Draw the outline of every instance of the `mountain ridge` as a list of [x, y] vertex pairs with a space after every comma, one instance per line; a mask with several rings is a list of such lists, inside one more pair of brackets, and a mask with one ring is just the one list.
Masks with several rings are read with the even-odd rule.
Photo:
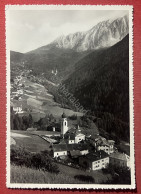
[[115, 20], [108, 20], [100, 22], [89, 30], [84, 32], [80, 32], [72, 33], [66, 36], [61, 36], [59, 37], [50, 44], [54, 44], [57, 48], [68, 48], [73, 49], [79, 52], [81, 51], [92, 50], [98, 49], [111, 46], [115, 44], [124, 38], [129, 32], [129, 28], [128, 23], [129, 23], [129, 19], [127, 15], [124, 16], [119, 18], [118, 18]]

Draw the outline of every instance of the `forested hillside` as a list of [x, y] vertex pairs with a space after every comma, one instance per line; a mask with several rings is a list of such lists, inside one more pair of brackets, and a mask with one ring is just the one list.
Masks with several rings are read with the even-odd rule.
[[128, 139], [129, 137], [129, 125], [128, 127], [129, 121], [129, 36], [126, 36], [123, 40], [112, 47], [106, 49], [100, 50], [95, 51], [84, 58], [77, 63], [75, 72], [69, 76], [69, 78], [64, 82], [66, 86], [79, 100], [84, 107], [90, 110], [95, 112], [102, 120], [98, 125], [103, 128], [112, 134], [113, 131], [118, 134], [123, 138]]

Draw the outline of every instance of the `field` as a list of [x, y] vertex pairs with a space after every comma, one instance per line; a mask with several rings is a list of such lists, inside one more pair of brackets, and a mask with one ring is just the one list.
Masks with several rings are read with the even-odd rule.
[[62, 164], [57, 164], [61, 172], [61, 173], [66, 174], [66, 171], [69, 176], [70, 177], [74, 177], [76, 175], [81, 175], [90, 176], [94, 178], [96, 184], [98, 184], [102, 182], [102, 183], [108, 181], [106, 180], [110, 180], [111, 179], [111, 175], [109, 174], [103, 174], [102, 170], [94, 171], [84, 171], [80, 169], [76, 169], [68, 166], [66, 166]]
[[[52, 114], [57, 117], [62, 115], [65, 110], [66, 115], [69, 116], [74, 115], [72, 114], [77, 114], [78, 116], [82, 116], [83, 114], [79, 112], [74, 112], [73, 110], [67, 109], [62, 109], [64, 108], [60, 107], [60, 104], [59, 104], [54, 101], [54, 97], [49, 93], [47, 91], [44, 86], [40, 85], [36, 83], [34, 83], [30, 81], [26, 78], [24, 78], [23, 77], [22, 82], [26, 87], [29, 87], [29, 89], [27, 89], [25, 90], [26, 94], [22, 96], [26, 97], [35, 98], [37, 97], [38, 100], [43, 101], [47, 104], [41, 108], [43, 109], [40, 109], [45, 112], [47, 114]], [[29, 90], [30, 88], [30, 93], [29, 94]], [[37, 111], [39, 111], [38, 109]]]
[[17, 146], [18, 145], [19, 147], [23, 147], [27, 149], [28, 151], [33, 152], [40, 152], [45, 150], [49, 150], [49, 148], [50, 144], [37, 135], [31, 134], [31, 132], [23, 131], [13, 131], [11, 132], [11, 136], [15, 141]]
[[11, 183], [35, 183], [58, 184], [90, 184], [90, 182], [82, 181], [75, 179], [74, 176], [77, 175], [92, 176], [94, 181], [93, 183], [97, 184], [107, 180], [110, 180], [112, 176], [108, 175], [103, 175], [101, 171], [96, 171], [92, 173], [90, 173], [83, 171], [74, 169], [70, 167], [58, 164], [61, 171], [57, 175], [49, 172], [47, 172], [40, 170], [33, 169], [22, 166], [11, 165]]
[[[43, 170], [39, 170], [31, 169], [26, 167], [22, 167], [13, 165], [11, 165], [11, 183], [38, 183], [55, 184], [62, 184], [66, 183], [70, 184], [74, 184], [76, 183], [76, 180], [75, 179], [70, 177], [65, 174], [58, 173], [60, 174], [56, 175], [55, 175], [51, 173], [42, 171]], [[79, 183], [85, 183], [83, 182], [77, 181]]]

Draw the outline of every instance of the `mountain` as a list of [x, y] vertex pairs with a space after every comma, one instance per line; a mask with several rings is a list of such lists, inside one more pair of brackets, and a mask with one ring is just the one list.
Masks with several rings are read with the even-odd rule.
[[125, 16], [114, 20], [109, 20], [101, 22], [96, 25], [91, 29], [85, 32], [79, 32], [58, 38], [50, 44], [36, 49], [24, 54], [11, 51], [11, 65], [18, 64], [24, 64], [28, 68], [33, 70], [37, 74], [45, 73], [47, 77], [51, 75], [52, 70], [57, 69], [59, 75], [66, 79], [75, 69], [75, 64], [84, 57], [94, 50], [108, 47], [116, 43], [125, 37], [128, 33], [128, 18], [129, 17]]
[[114, 20], [109, 20], [101, 22], [96, 25], [91, 29], [85, 32], [79, 32], [72, 34], [70, 34], [66, 36], [62, 36], [58, 38], [54, 41], [51, 43], [54, 45], [58, 48], [71, 49], [73, 49], [79, 52], [81, 51], [92, 50], [103, 48], [111, 46], [115, 44], [124, 38], [129, 32], [129, 28], [128, 23], [129, 25], [129, 20], [127, 15], [123, 16], [125, 17], [118, 18]]
[[24, 55], [23, 53], [12, 51], [10, 51], [10, 58], [11, 62], [14, 62], [12, 63], [16, 62], [15, 63], [20, 62]]
[[74, 67], [75, 63], [76, 63], [81, 59], [91, 52], [86, 51], [82, 52], [77, 52], [71, 49], [69, 49], [57, 48], [52, 45], [48, 45], [48, 50], [40, 49], [35, 50], [24, 55], [24, 60], [26, 61], [26, 65], [30, 68], [34, 70], [34, 72], [39, 73], [37, 74], [43, 73], [47, 74], [49, 77], [49, 73], [50, 75], [52, 71], [53, 70], [57, 69], [59, 76], [61, 76], [65, 79], [69, 74], [75, 70]]
[[105, 111], [116, 114], [117, 117], [125, 121], [129, 121], [129, 114], [127, 111], [129, 108], [129, 36], [127, 35], [124, 39], [115, 45], [111, 47], [106, 49], [98, 50], [94, 51], [85, 57], [76, 64], [76, 68], [75, 70], [64, 83], [68, 87], [71, 92], [75, 94], [75, 95], [86, 108], [96, 110]]
[[101, 123], [103, 124], [98, 125], [110, 134], [114, 133], [114, 135], [121, 138], [125, 140], [129, 139], [129, 34], [125, 38], [115, 45], [111, 47], [99, 50], [94, 51], [85, 57], [76, 64], [76, 68], [74, 72], [63, 83], [70, 93], [74, 94], [75, 98], [79, 100], [80, 104], [87, 110], [94, 111], [97, 115], [97, 116], [101, 118]]

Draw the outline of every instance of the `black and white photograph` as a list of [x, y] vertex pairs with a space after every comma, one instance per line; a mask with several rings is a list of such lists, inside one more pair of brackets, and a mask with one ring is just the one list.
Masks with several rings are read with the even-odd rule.
[[135, 189], [134, 145], [133, 80], [133, 6], [115, 6], [51, 5], [9, 5], [5, 7], [6, 21], [6, 40], [7, 74], [7, 187], [14, 188], [87, 189]]

